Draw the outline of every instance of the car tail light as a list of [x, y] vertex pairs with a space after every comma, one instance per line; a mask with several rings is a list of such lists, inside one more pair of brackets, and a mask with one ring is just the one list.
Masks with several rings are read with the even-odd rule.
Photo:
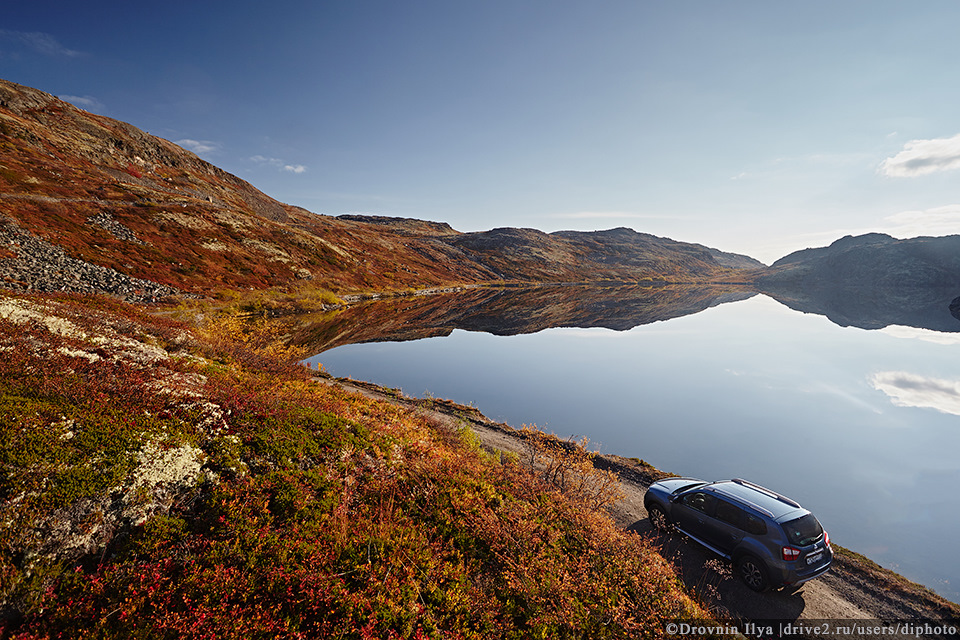
[[783, 560], [788, 561], [794, 561], [800, 556], [801, 552], [799, 549], [792, 547], [786, 546], [782, 548], [782, 554]]
[[825, 530], [824, 533], [824, 542], [827, 548], [830, 548], [830, 540], [829, 535]]

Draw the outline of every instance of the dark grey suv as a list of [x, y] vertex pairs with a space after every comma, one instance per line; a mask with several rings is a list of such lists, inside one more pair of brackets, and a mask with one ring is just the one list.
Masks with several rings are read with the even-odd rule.
[[652, 524], [658, 529], [667, 530], [672, 526], [709, 549], [732, 561], [738, 576], [754, 591], [800, 584], [828, 572], [833, 558], [829, 537], [814, 515], [793, 500], [760, 486], [741, 479], [711, 482], [688, 478], [670, 478], [654, 482], [647, 491], [644, 502]]

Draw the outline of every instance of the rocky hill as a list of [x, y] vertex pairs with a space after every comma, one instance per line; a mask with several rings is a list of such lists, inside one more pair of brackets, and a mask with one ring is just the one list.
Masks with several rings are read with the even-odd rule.
[[247, 183], [166, 140], [148, 134], [131, 125], [81, 110], [42, 91], [0, 80], [0, 272], [7, 287], [21, 290], [103, 291], [129, 298], [151, 298], [178, 292], [202, 295], [220, 289], [283, 288], [305, 283], [335, 291], [392, 290], [505, 280], [532, 282], [663, 279], [673, 281], [743, 280], [742, 269], [762, 266], [747, 257], [622, 229], [594, 233], [566, 232], [549, 234], [527, 229], [501, 229], [478, 233], [461, 233], [441, 222], [370, 216], [325, 216], [279, 202]]
[[765, 287], [813, 286], [877, 288], [902, 287], [946, 287], [960, 285], [960, 236], [924, 237], [900, 240], [886, 234], [872, 233], [859, 236], [846, 236], [825, 247], [797, 251], [776, 261], [758, 280]]

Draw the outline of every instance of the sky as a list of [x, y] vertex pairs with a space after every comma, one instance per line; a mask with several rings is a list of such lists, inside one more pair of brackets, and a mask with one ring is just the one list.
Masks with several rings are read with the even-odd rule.
[[768, 264], [794, 250], [827, 244], [844, 235], [880, 231], [899, 237], [960, 234], [960, 70], [955, 49], [960, 3], [944, 0], [909, 3], [888, 0], [795, 2], [688, 0], [581, 1], [551, 0], [272, 0], [170, 0], [165, 3], [32, 1], [7, 3], [0, 18], [0, 77], [49, 92], [89, 111], [119, 119], [186, 147], [279, 200], [325, 214], [361, 213], [444, 221], [462, 232], [511, 227], [590, 230], [623, 227], [754, 256]]

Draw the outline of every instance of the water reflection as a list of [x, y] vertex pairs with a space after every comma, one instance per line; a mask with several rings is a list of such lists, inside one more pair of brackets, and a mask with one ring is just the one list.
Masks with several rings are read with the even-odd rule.
[[596, 286], [557, 285], [519, 288], [477, 288], [443, 294], [384, 299], [353, 306], [331, 317], [307, 324], [294, 336], [295, 341], [316, 353], [346, 344], [382, 341], [406, 341], [448, 335], [455, 329], [483, 332], [502, 336], [534, 333], [550, 328], [605, 328], [622, 331], [641, 325], [697, 313], [713, 306], [746, 299], [758, 293], [752, 289], [734, 286], [642, 286], [638, 285]]
[[[293, 339], [316, 354], [346, 344], [383, 341], [405, 341], [448, 335], [456, 329], [483, 332], [503, 336], [533, 333], [550, 328], [603, 328], [624, 331], [637, 326], [683, 317], [723, 304], [749, 299], [759, 292], [748, 286], [723, 285], [601, 286], [558, 285], [520, 288], [481, 288], [424, 296], [411, 296], [368, 301], [320, 318], [306, 318]], [[960, 339], [949, 334], [960, 333], [960, 300], [957, 290], [921, 287], [865, 290], [823, 287], [818, 289], [763, 291], [765, 295], [796, 311], [821, 315], [840, 326], [884, 330], [893, 335], [947, 343]]]
[[905, 407], [931, 408], [943, 413], [960, 415], [960, 380], [949, 380], [919, 375], [904, 371], [885, 371], [874, 374], [870, 381], [874, 388], [887, 394], [895, 405]]
[[911, 327], [939, 332], [960, 332], [960, 300], [958, 288], [919, 287], [861, 288], [825, 286], [817, 287], [763, 290], [766, 294], [794, 310], [826, 316], [835, 324], [870, 329], [880, 329], [890, 326]]

